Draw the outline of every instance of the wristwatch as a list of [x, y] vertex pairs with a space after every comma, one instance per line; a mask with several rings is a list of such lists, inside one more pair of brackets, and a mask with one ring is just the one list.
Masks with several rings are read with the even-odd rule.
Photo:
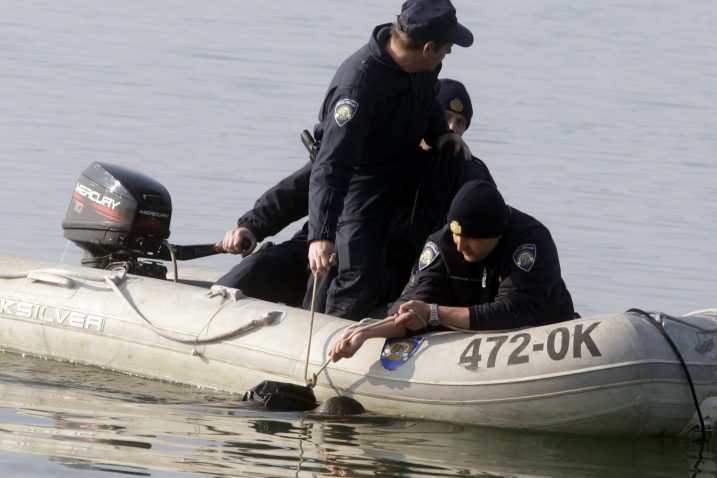
[[430, 304], [430, 314], [428, 322], [429, 325], [434, 327], [440, 325], [440, 319], [438, 313], [438, 305], [434, 303], [435, 304]]

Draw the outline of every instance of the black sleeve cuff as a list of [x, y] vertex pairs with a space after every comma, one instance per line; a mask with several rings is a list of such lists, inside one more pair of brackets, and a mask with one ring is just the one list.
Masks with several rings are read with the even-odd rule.
[[469, 329], [472, 330], [479, 330], [479, 326], [478, 307], [476, 306], [470, 306], [469, 309]]

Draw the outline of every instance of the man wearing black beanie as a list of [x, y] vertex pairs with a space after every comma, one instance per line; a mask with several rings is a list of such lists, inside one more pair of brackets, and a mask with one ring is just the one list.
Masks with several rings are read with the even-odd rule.
[[465, 87], [461, 82], [451, 79], [440, 79], [440, 90], [436, 97], [439, 104], [446, 113], [447, 120], [450, 128], [456, 133], [461, 135], [467, 130], [470, 125], [473, 113], [472, 103], [469, 95]]
[[[452, 151], [452, 146], [448, 145], [439, 150], [423, 149], [416, 150], [415, 167], [405, 173], [401, 183], [392, 219], [392, 238], [388, 252], [388, 261], [394, 274], [392, 281], [394, 287], [387, 298], [390, 303], [410, 288], [417, 270], [417, 258], [427, 237], [445, 224], [445, 219], [452, 200], [459, 188], [466, 182], [472, 180], [482, 180], [496, 184], [486, 164], [480, 159], [472, 155], [470, 160], [466, 161], [462, 156], [455, 156]], [[463, 136], [472, 122], [473, 110], [471, 99], [464, 85], [456, 80], [444, 78], [439, 80], [440, 89], [436, 96], [437, 102], [444, 112], [448, 125], [456, 134]]]
[[469, 181], [462, 186], [451, 203], [446, 226], [428, 238], [419, 261], [419, 270], [416, 275], [416, 287], [400, 306], [394, 320], [382, 326], [347, 333], [334, 343], [329, 355], [335, 360], [352, 356], [368, 337], [398, 337], [406, 334], [407, 330], [416, 331], [441, 325], [476, 330], [499, 330], [556, 323], [574, 318], [573, 302], [562, 278], [556, 246], [547, 228], [533, 217], [506, 205], [500, 192], [490, 183], [483, 181]]

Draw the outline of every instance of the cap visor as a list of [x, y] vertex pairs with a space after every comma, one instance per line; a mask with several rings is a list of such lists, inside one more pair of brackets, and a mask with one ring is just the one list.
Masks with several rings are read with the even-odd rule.
[[455, 29], [449, 33], [449, 40], [456, 45], [463, 47], [468, 47], [472, 45], [474, 41], [473, 34], [465, 27], [458, 22]]

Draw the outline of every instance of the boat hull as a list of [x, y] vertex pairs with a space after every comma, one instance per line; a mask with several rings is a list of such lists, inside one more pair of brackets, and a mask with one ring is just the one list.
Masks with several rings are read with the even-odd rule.
[[[698, 428], [696, 409], [683, 365], [657, 326], [639, 313], [599, 315], [541, 327], [485, 333], [442, 332], [430, 334], [411, 356], [405, 360], [410, 344], [394, 345], [385, 359], [398, 366], [390, 371], [381, 364], [384, 340], [370, 339], [354, 357], [330, 365], [319, 378], [315, 391], [320, 400], [340, 393], [357, 399], [371, 412], [499, 427], [590, 434], [661, 436], [691, 436]], [[143, 376], [240, 393], [266, 379], [303, 384], [311, 315], [307, 311], [245, 297], [231, 288], [222, 297], [196, 286], [135, 276], [114, 279], [114, 288], [107, 281], [108, 271], [60, 265], [0, 255], [0, 349], [80, 363]], [[717, 413], [717, 351], [714, 346], [717, 316], [714, 310], [678, 318], [660, 318], [688, 368], [707, 425]], [[309, 375], [322, 365], [332, 342], [352, 322], [321, 314], [315, 314], [308, 369]]]

